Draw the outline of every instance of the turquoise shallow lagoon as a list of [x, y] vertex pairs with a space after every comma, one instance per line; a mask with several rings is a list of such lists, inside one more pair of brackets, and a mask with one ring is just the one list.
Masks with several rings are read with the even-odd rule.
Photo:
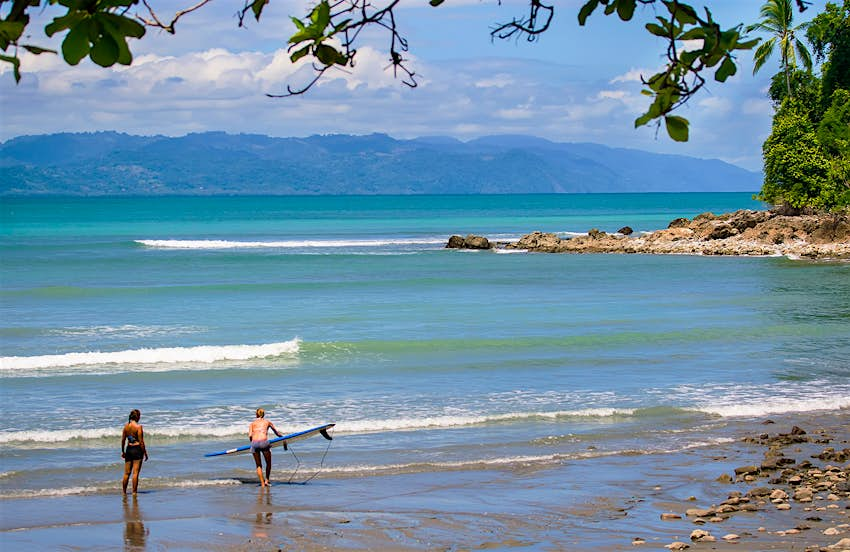
[[202, 454], [243, 443], [254, 409], [261, 406], [282, 430], [294, 431], [332, 421], [337, 424], [332, 444], [316, 437], [275, 456], [275, 479], [301, 481], [317, 473], [325, 486], [442, 472], [556, 467], [563, 464], [688, 450], [732, 440], [734, 425], [767, 416], [843, 409], [850, 404], [850, 264], [772, 258], [713, 258], [694, 256], [559, 255], [444, 250], [448, 235], [474, 233], [509, 241], [535, 229], [573, 236], [595, 227], [612, 233], [625, 224], [640, 232], [663, 228], [675, 217], [762, 207], [747, 194], [538, 195], [534, 196], [3, 198], [0, 234], [0, 502], [5, 510], [20, 500], [113, 494], [118, 486], [120, 430], [130, 408], [140, 408], [152, 459], [143, 470], [143, 487], [156, 491], [204, 487], [231, 491], [253, 476], [249, 458], [204, 459]]

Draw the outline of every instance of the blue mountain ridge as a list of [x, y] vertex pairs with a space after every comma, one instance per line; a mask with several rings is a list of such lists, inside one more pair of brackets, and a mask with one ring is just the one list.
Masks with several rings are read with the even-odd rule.
[[449, 137], [433, 136], [401, 140], [380, 133], [362, 136], [340, 134], [282, 138], [254, 134], [194, 133], [179, 137], [130, 135], [114, 132], [95, 132], [16, 137], [0, 145], [0, 195], [178, 195], [253, 194], [423, 194], [649, 192], [757, 191], [761, 186], [761, 175], [721, 161], [616, 148], [590, 143], [561, 143], [530, 136], [487, 136], [465, 142]]

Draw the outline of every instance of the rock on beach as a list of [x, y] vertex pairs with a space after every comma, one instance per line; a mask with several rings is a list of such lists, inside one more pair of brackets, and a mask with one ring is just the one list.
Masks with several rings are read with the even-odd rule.
[[[584, 236], [562, 238], [556, 234], [536, 231], [522, 236], [517, 242], [495, 245], [509, 249], [551, 253], [624, 253], [777, 256], [816, 258], [850, 258], [850, 212], [789, 215], [780, 209], [770, 211], [741, 210], [724, 214], [703, 213], [691, 219], [678, 218], [670, 222], [667, 228], [649, 233], [635, 233], [632, 228], [623, 225], [617, 233], [609, 233], [593, 228]], [[458, 235], [450, 238], [446, 248], [489, 249], [495, 246], [484, 237], [470, 235], [465, 238]]]

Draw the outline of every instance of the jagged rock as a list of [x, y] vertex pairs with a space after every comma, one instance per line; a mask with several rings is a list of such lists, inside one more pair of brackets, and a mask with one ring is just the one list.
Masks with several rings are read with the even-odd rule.
[[450, 237], [445, 247], [447, 248], [462, 249], [490, 249], [492, 246], [487, 238], [470, 234], [464, 238], [458, 235], [454, 235]]
[[681, 217], [673, 220], [668, 224], [668, 228], [681, 228], [686, 227], [690, 224], [690, 220], [686, 218]]
[[754, 475], [759, 473], [759, 467], [752, 465], [745, 466], [739, 467], [734, 470], [735, 474], [739, 476], [746, 475]]
[[627, 236], [631, 235], [633, 233], [633, 229], [629, 226], [625, 226], [616, 231], [620, 234]]
[[454, 248], [458, 249], [464, 247], [464, 237], [457, 235], [452, 235], [449, 239], [447, 245], [444, 247], [449, 248]]
[[696, 529], [691, 532], [690, 539], [695, 542], [714, 542], [716, 539], [707, 531], [699, 529]]

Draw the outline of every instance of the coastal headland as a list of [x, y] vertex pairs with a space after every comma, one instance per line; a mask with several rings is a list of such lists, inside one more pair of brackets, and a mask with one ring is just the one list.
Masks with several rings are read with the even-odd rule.
[[625, 225], [614, 234], [591, 228], [587, 234], [573, 237], [562, 237], [556, 234], [536, 231], [525, 235], [515, 242], [493, 242], [482, 236], [450, 236], [446, 247], [462, 249], [498, 249], [553, 253], [595, 253], [783, 256], [819, 259], [834, 258], [850, 258], [850, 215], [846, 213], [800, 214], [787, 214], [781, 210], [762, 211], [740, 210], [718, 215], [709, 212], [698, 215], [692, 219], [678, 218], [670, 222], [667, 228], [650, 232], [637, 232]]

